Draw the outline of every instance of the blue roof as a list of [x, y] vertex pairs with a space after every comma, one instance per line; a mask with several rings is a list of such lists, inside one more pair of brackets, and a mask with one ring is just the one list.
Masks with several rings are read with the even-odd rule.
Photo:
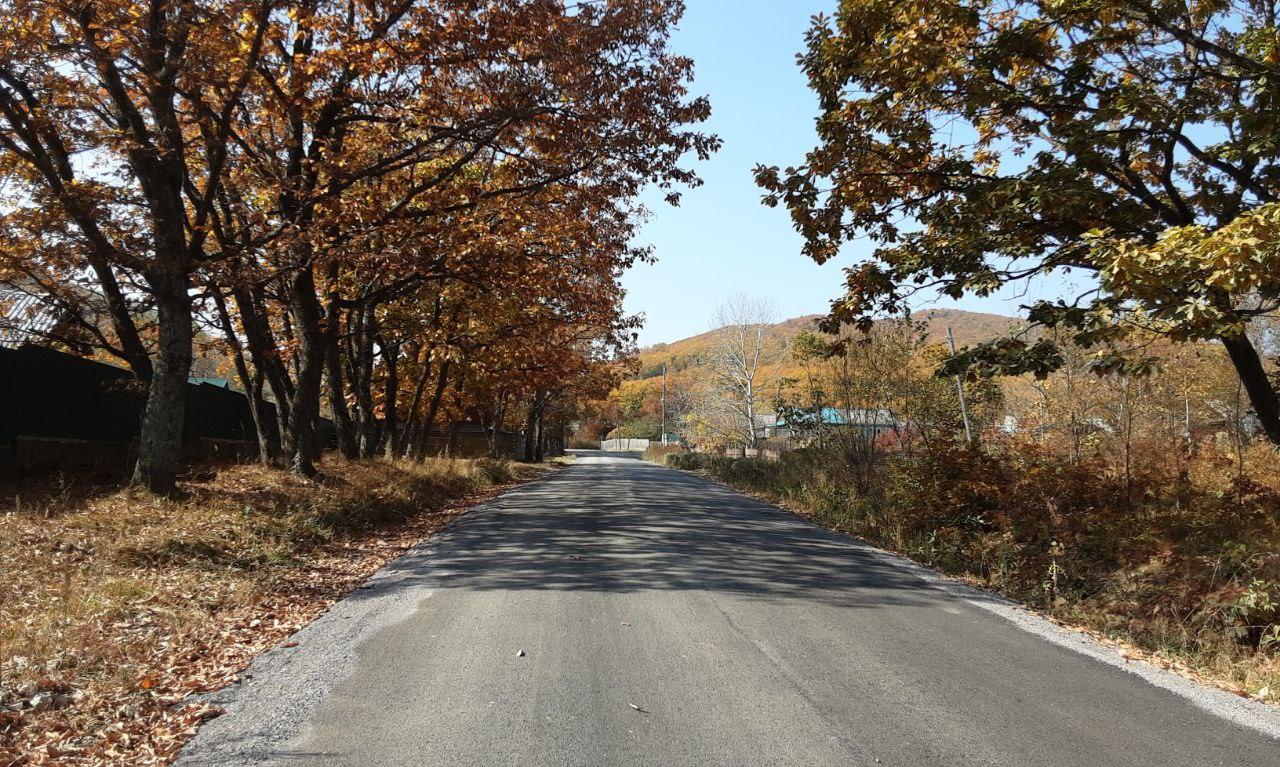
[[[896, 420], [890, 410], [886, 409], [871, 410], [867, 409], [856, 409], [847, 413], [842, 410], [832, 407], [822, 407], [820, 411], [821, 422], [825, 425], [845, 425], [851, 422], [862, 425], [896, 425]], [[801, 420], [802, 425], [812, 423], [814, 419], [810, 414], [805, 414]], [[787, 426], [786, 419], [778, 415], [774, 426]]]
[[[831, 407], [823, 407], [821, 410], [821, 422], [827, 425], [843, 425], [846, 421], [843, 413], [835, 408]], [[811, 414], [806, 413], [802, 417], [795, 419], [804, 423], [810, 423], [813, 419]], [[776, 420], [775, 426], [784, 426], [788, 424], [783, 416], [779, 415]]]

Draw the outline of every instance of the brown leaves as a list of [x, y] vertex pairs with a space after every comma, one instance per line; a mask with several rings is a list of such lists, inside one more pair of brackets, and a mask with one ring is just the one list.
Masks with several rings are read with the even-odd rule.
[[[232, 683], [254, 656], [274, 646], [297, 647], [297, 641], [284, 641], [381, 567], [497, 488], [465, 461], [439, 462], [406, 469], [377, 464], [325, 467], [345, 481], [343, 486], [310, 486], [257, 466], [236, 467], [187, 486], [188, 501], [140, 501], [131, 491], [68, 499], [32, 515], [11, 510], [0, 522], [0, 767], [39, 765], [156, 765], [169, 763], [202, 720], [220, 713], [215, 707], [188, 698]], [[121, 553], [165, 547], [173, 540], [211, 540], [223, 548], [208, 550], [177, 549], [150, 561]], [[345, 532], [327, 538], [315, 536], [315, 518], [343, 519]], [[394, 513], [378, 517], [360, 503], [375, 493]], [[441, 498], [453, 500], [445, 509], [434, 506]], [[23, 489], [9, 487], [21, 500]]]

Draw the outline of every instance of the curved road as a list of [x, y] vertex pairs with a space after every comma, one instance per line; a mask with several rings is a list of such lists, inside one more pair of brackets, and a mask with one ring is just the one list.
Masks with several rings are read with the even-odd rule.
[[180, 762], [187, 765], [283, 764], [387, 767], [441, 765], [1039, 765], [1098, 767], [1117, 765], [1280, 765], [1280, 726], [1272, 713], [1142, 668], [1158, 684], [1045, 638], [1001, 615], [1017, 611], [974, 591], [944, 588], [918, 568], [712, 483], [629, 458], [586, 455], [564, 470], [505, 494], [400, 560], [296, 637], [298, 647], [277, 649], [256, 662], [249, 680], [218, 695], [228, 714], [207, 723]]

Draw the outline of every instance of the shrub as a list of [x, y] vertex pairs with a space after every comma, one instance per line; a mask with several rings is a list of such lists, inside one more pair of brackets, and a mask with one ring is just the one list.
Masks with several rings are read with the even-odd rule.
[[644, 460], [660, 464], [666, 465], [668, 457], [679, 455], [687, 452], [684, 448], [679, 445], [663, 445], [659, 443], [651, 443], [644, 452], [643, 456]]

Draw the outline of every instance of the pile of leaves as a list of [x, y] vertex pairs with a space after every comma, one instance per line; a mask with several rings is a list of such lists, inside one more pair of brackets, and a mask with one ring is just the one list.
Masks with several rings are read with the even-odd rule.
[[1139, 464], [1129, 482], [1111, 461], [1098, 457], [1076, 462], [1031, 441], [990, 441], [978, 450], [947, 442], [914, 454], [885, 457], [871, 492], [857, 493], [849, 465], [830, 449], [808, 449], [786, 454], [778, 461], [727, 458], [695, 453], [666, 456], [667, 466], [703, 471], [738, 488], [768, 498], [822, 525], [849, 533], [1025, 603], [1066, 624], [1085, 629], [1116, 644], [1123, 653], [1144, 656], [1165, 667], [1268, 702], [1280, 702], [1280, 457], [1269, 446], [1259, 445], [1241, 461], [1230, 452], [1203, 444], [1181, 472], [1170, 473], [1155, 459]]
[[536, 476], [543, 468], [483, 460], [441, 459], [421, 464], [335, 461], [324, 466], [325, 480], [318, 485], [258, 466], [236, 466], [184, 481], [180, 498], [167, 501], [139, 491], [105, 488], [97, 482], [33, 480], [3, 486], [4, 512], [0, 519], [0, 767], [35, 765], [148, 765], [169, 763], [202, 720], [220, 713], [206, 703], [190, 702], [191, 695], [214, 690], [234, 681], [251, 659], [308, 623], [386, 563], [506, 484]]

